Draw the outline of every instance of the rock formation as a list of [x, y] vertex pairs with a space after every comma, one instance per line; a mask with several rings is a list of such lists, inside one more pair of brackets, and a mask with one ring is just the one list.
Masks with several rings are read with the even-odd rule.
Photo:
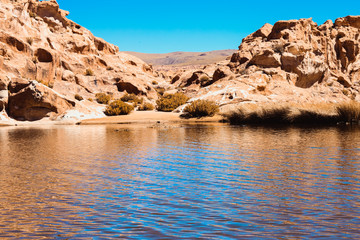
[[[349, 16], [337, 19], [334, 23], [330, 20], [319, 26], [310, 19], [280, 21], [272, 25], [266, 24], [260, 29], [243, 39], [238, 51], [233, 54], [230, 61], [206, 66], [200, 70], [180, 72], [173, 75], [172, 81], [177, 87], [181, 87], [185, 93], [194, 99], [203, 98], [214, 100], [222, 105], [237, 104], [247, 101], [259, 102], [276, 101], [309, 102], [317, 101], [336, 102], [352, 99], [360, 100], [359, 92], [360, 88], [360, 16]], [[204, 75], [208, 77], [205, 86], [201, 80]]]
[[153, 85], [167, 93], [183, 92], [194, 100], [199, 99], [207, 99], [215, 101], [225, 110], [229, 106], [250, 102], [262, 103], [267, 102], [338, 102], [351, 99], [360, 100], [359, 92], [360, 88], [360, 16], [350, 16], [337, 19], [334, 23], [330, 20], [319, 26], [310, 19], [280, 21], [272, 25], [268, 24], [243, 39], [238, 51], [227, 60], [195, 69], [180, 70], [158, 73], [153, 71], [152, 67], [136, 57], [120, 52], [117, 47], [94, 36], [91, 32], [66, 18], [68, 12], [61, 10], [55, 0], [44, 1], [32, 0], [0, 0], [0, 119], [7, 115], [14, 119], [34, 121], [44, 117], [57, 118], [66, 118], [66, 112], [84, 111], [87, 116], [101, 115], [101, 113], [91, 114], [92, 109], [96, 109], [91, 102], [82, 103], [75, 99], [75, 93], [86, 99], [94, 97], [96, 93], [108, 93], [119, 99], [124, 93], [134, 93], [154, 102], [159, 97]]
[[93, 98], [96, 93], [104, 92], [118, 97], [122, 96], [125, 92], [138, 94], [150, 99], [156, 100], [158, 96], [151, 83], [154, 79], [158, 82], [164, 81], [142, 60], [124, 53], [120, 53], [118, 47], [108, 43], [101, 39], [94, 36], [91, 32], [70, 20], [66, 18], [68, 12], [61, 10], [55, 0], [46, 1], [26, 0], [0, 0], [0, 111], [6, 110], [10, 117], [22, 120], [36, 120], [49, 115], [56, 116], [75, 106], [77, 102], [74, 98], [74, 94], [79, 94], [85, 98]]

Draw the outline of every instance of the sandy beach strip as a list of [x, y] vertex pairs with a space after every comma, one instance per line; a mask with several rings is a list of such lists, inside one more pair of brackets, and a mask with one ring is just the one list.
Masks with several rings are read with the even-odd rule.
[[219, 122], [224, 118], [219, 115], [212, 117], [196, 118], [184, 119], [186, 118], [181, 118], [179, 113], [166, 112], [148, 111], [135, 111], [128, 115], [124, 115], [101, 118], [82, 120], [76, 124], [83, 125], [87, 125], [110, 124], [120, 124], [143, 123], [156, 123], [160, 122], [179, 123], [194, 123]]

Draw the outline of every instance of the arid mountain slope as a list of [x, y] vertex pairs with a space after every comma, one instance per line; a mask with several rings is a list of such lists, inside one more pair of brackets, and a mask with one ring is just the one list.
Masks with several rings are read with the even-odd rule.
[[172, 82], [176, 88], [182, 88], [184, 92], [195, 99], [201, 98], [215, 100], [219, 105], [240, 104], [246, 102], [294, 102], [298, 103], [313, 102], [338, 102], [353, 99], [359, 101], [360, 79], [360, 16], [349, 16], [337, 19], [334, 23], [330, 20], [319, 26], [310, 19], [279, 21], [273, 25], [267, 24], [257, 31], [243, 39], [238, 51], [234, 53], [230, 61], [206, 66], [195, 71], [180, 71], [173, 75]]
[[161, 54], [152, 54], [133, 52], [124, 52], [133, 55], [154, 66], [159, 66], [163, 65], [168, 66], [170, 65], [179, 67], [184, 66], [199, 65], [203, 65], [212, 64], [217, 62], [222, 61], [233, 54], [236, 50], [231, 49], [227, 50], [219, 50], [207, 52], [176, 52]]
[[7, 0], [1, 0], [0, 10], [0, 108], [3, 116], [7, 114], [13, 118], [21, 120], [36, 120], [48, 116], [56, 117], [73, 108], [81, 107], [81, 103], [73, 98], [75, 94], [79, 94], [86, 98], [93, 98], [96, 93], [104, 92], [113, 94], [115, 96], [121, 96], [124, 92], [133, 93], [144, 96], [150, 99], [157, 99], [157, 94], [151, 84], [152, 80], [162, 81], [148, 64], [133, 56], [118, 52], [118, 47], [108, 43], [101, 39], [94, 36], [91, 32], [66, 18], [68, 12], [61, 10], [55, 0], [46, 1], [26, 0], [11, 1]]

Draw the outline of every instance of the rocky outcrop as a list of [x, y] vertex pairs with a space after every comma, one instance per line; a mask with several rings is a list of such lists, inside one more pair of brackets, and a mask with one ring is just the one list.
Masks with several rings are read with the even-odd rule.
[[20, 81], [16, 84], [12, 83], [12, 85], [8, 102], [8, 112], [10, 116], [17, 120], [23, 120], [32, 121], [39, 120], [45, 117], [52, 117], [56, 114], [61, 114], [75, 106], [75, 102], [71, 101], [60, 95], [51, 89], [43, 85], [33, 81], [27, 83]]
[[233, 55], [231, 61], [230, 65], [234, 71], [242, 71], [250, 65], [255, 65], [261, 68], [271, 67], [275, 68], [279, 67], [283, 71], [296, 74], [295, 86], [304, 88], [308, 88], [317, 83], [336, 81], [344, 82], [342, 79], [344, 75], [348, 76], [350, 80], [346, 86], [352, 85], [358, 81], [358, 79], [350, 77], [354, 75], [354, 65], [357, 65], [360, 60], [359, 53], [359, 33], [360, 17], [349, 16], [348, 17], [337, 19], [334, 24], [330, 20], [319, 26], [310, 19], [306, 19], [285, 21], [279, 21], [273, 26], [271, 31], [262, 31], [263, 34], [253, 34], [246, 38], [241, 45], [238, 52]]
[[[232, 55], [230, 61], [225, 61], [203, 67], [197, 70], [180, 72], [173, 75], [172, 82], [193, 100], [198, 99], [207, 99], [215, 101], [223, 107], [240, 104], [247, 102], [339, 102], [354, 99], [360, 101], [360, 16], [349, 16], [337, 19], [334, 23], [330, 20], [319, 26], [310, 19], [280, 21], [272, 25], [266, 24], [261, 28], [243, 39], [238, 51]], [[198, 79], [205, 73], [209, 78], [205, 85]]]
[[[153, 81], [161, 82], [165, 81], [156, 74], [148, 64], [133, 56], [124, 53], [120, 53], [118, 47], [108, 43], [102, 39], [94, 36], [91, 32], [67, 18], [68, 12], [60, 9], [58, 3], [54, 0], [47, 1], [27, 0], [21, 0], [13, 1], [1, 0], [0, 13], [0, 101], [1, 110], [6, 108], [10, 117], [21, 119], [36, 119], [46, 112], [60, 113], [63, 107], [54, 107], [49, 103], [39, 104], [36, 100], [29, 100], [33, 92], [29, 89], [23, 93], [18, 93], [8, 98], [7, 90], [19, 92], [14, 87], [19, 88], [22, 84], [18, 81], [25, 81], [29, 82], [35, 80], [41, 84], [50, 87], [57, 93], [69, 99], [74, 100], [74, 95], [79, 94], [86, 98], [94, 98], [95, 94], [102, 92], [111, 94], [115, 97], [120, 97], [128, 91], [135, 92], [150, 100], [155, 101], [158, 97], [151, 83]], [[136, 90], [128, 87], [119, 87], [118, 79], [122, 79], [128, 85], [135, 86]], [[14, 110], [13, 106], [21, 106], [22, 110]], [[21, 102], [29, 101], [29, 105]], [[38, 86], [37, 89], [43, 88]]]

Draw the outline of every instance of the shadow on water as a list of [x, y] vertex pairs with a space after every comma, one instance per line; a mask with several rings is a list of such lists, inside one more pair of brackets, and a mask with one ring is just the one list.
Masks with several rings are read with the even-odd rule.
[[26, 128], [0, 128], [0, 237], [17, 239], [60, 238], [136, 238], [140, 239], [179, 238], [193, 239], [226, 238], [240, 239], [265, 238], [273, 239], [286, 238], [343, 238], [352, 239], [360, 237], [358, 228], [360, 212], [360, 128], [352, 126], [313, 128], [289, 127], [231, 126], [216, 124], [212, 125], [110, 126], [69, 126]]

